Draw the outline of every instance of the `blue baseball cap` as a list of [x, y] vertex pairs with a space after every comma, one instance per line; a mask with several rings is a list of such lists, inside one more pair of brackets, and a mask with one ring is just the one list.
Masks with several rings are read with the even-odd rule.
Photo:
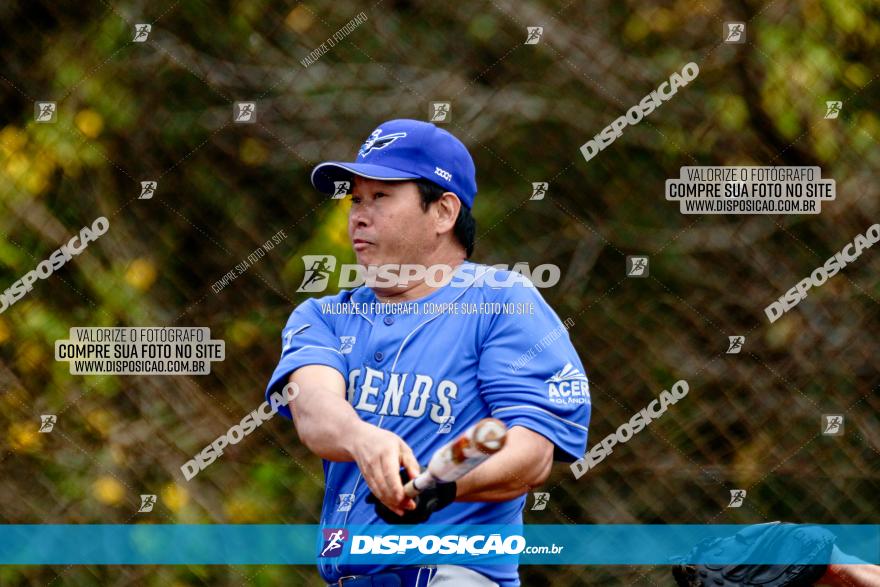
[[337, 194], [337, 182], [352, 180], [353, 175], [384, 181], [411, 180], [421, 178], [429, 180], [457, 195], [463, 205], [472, 208], [477, 189], [474, 163], [465, 145], [449, 132], [427, 122], [409, 119], [396, 119], [381, 124], [371, 134], [360, 148], [354, 162], [329, 161], [317, 165], [312, 172], [311, 181], [315, 188], [322, 193]]

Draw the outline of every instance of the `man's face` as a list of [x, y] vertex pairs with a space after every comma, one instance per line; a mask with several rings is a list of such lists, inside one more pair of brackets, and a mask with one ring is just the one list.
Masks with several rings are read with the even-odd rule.
[[437, 236], [432, 215], [423, 211], [418, 187], [412, 182], [385, 182], [354, 176], [348, 227], [349, 236], [359, 264], [367, 266], [387, 264], [424, 263], [436, 245]]

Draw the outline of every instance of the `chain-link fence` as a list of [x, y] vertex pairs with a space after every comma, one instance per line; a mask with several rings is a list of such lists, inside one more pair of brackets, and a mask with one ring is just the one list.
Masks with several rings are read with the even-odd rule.
[[[871, 2], [515, 2], [504, 0], [456, 4], [380, 0], [374, 4], [254, 2], [102, 2], [93, 3], [25, 3], [0, 6], [2, 111], [0, 126], [1, 255], [4, 290], [100, 215], [110, 220], [107, 233], [0, 314], [1, 510], [4, 523], [317, 523], [324, 486], [320, 461], [300, 444], [289, 421], [275, 417], [188, 483], [179, 466], [257, 407], [279, 354], [281, 328], [291, 310], [307, 296], [295, 292], [303, 277], [302, 255], [322, 252], [353, 262], [345, 230], [346, 203], [318, 195], [308, 182], [309, 171], [319, 161], [350, 159], [378, 122], [395, 118], [427, 119], [432, 101], [451, 104], [445, 127], [467, 144], [476, 162], [478, 239], [473, 260], [484, 263], [553, 263], [562, 268], [562, 282], [541, 292], [562, 319], [575, 321], [569, 333], [589, 373], [593, 403], [589, 446], [608, 436], [677, 380], [687, 380], [690, 393], [579, 479], [560, 463], [543, 489], [550, 494], [546, 510], [525, 512], [526, 522], [556, 524], [629, 523], [875, 522], [877, 513], [880, 256], [870, 248], [772, 324], [763, 310], [879, 219], [878, 6]], [[226, 358], [207, 376], [71, 376], [66, 363], [54, 361], [54, 342], [79, 326], [206, 326], [226, 343]], [[695, 165], [814, 165], [836, 182], [836, 197], [817, 215], [686, 215], [664, 197], [664, 181]], [[0, 570], [0, 582], [11, 585], [242, 584], [319, 584], [313, 567], [198, 567], [8, 567]], [[521, 567], [523, 584], [671, 584], [666, 567]], [[579, 148], [689, 62], [698, 63], [700, 75], [587, 162]], [[224, 283], [223, 278], [275, 235], [279, 244]], [[647, 256], [648, 276], [627, 277], [627, 256]], [[246, 124], [233, 118], [236, 102], [254, 102], [256, 120]], [[744, 42], [725, 43], [725, 22], [745, 22]], [[55, 102], [54, 122], [35, 121], [36, 102]], [[827, 434], [825, 415], [843, 415], [842, 434]], [[138, 513], [142, 493], [158, 496], [154, 512]], [[40, 432], [41, 414], [57, 416], [51, 433]], [[841, 101], [840, 116], [826, 119], [826, 101]], [[546, 196], [532, 200], [533, 182], [547, 182]], [[747, 491], [740, 507], [729, 507], [735, 489]], [[153, 196], [143, 198], [143, 182], [155, 182]], [[145, 39], [137, 39], [140, 24], [151, 24]], [[744, 337], [737, 353], [728, 337]]]

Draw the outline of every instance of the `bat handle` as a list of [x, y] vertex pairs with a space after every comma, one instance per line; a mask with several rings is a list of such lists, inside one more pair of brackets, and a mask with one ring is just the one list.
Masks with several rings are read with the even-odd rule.
[[433, 476], [427, 470], [415, 478], [407, 482], [404, 486], [404, 491], [407, 497], [414, 498], [423, 491], [427, 490], [436, 485], [436, 481]]

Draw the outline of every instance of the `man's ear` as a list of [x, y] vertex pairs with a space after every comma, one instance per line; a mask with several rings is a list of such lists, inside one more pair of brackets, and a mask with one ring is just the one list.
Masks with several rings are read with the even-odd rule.
[[456, 195], [452, 192], [444, 192], [440, 198], [435, 203], [434, 210], [436, 230], [438, 234], [449, 232], [453, 230], [459, 214], [462, 204]]

